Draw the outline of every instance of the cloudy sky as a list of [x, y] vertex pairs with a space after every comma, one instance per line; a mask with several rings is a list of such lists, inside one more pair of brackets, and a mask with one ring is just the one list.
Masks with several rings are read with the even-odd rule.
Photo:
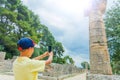
[[[25, 5], [34, 12], [35, 12], [35, 14], [39, 15], [41, 23], [47, 26], [52, 33], [56, 40], [62, 43], [64, 47], [65, 51], [65, 53], [63, 54], [71, 56], [75, 62], [76, 65], [79, 66], [80, 66], [80, 63], [84, 61], [88, 61], [89, 63], [89, 22], [88, 17], [84, 16], [84, 9], [89, 8], [90, 6], [90, 0], [22, 0]], [[112, 0], [109, 0], [108, 2], [108, 6], [110, 4]]]

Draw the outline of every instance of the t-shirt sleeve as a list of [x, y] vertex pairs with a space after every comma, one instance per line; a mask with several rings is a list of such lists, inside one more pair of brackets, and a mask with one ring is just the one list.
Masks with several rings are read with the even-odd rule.
[[41, 60], [42, 61], [36, 60], [31, 60], [31, 72], [37, 72], [35, 71], [43, 72], [45, 68], [45, 61]]

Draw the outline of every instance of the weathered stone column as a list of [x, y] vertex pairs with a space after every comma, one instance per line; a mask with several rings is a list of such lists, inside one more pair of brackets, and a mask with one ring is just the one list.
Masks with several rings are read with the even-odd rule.
[[103, 20], [103, 17], [102, 17], [106, 8], [106, 6], [107, 0], [92, 0], [93, 2], [92, 1], [92, 5], [89, 15], [89, 25], [90, 41], [90, 72], [94, 74], [104, 74], [109, 75], [107, 74], [112, 74], [112, 70], [110, 64], [110, 59], [108, 50], [107, 46], [107, 42], [106, 37], [105, 28]]
[[6, 52], [1, 52], [0, 50], [0, 72], [4, 71], [5, 65], [5, 61], [4, 63], [5, 60], [5, 56]]
[[0, 52], [0, 62], [4, 61], [5, 59], [6, 52]]

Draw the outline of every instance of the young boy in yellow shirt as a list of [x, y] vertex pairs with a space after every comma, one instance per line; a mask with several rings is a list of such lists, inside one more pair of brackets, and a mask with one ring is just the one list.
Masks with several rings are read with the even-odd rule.
[[[13, 66], [13, 71], [15, 78], [15, 80], [37, 80], [38, 78], [38, 74], [39, 70], [40, 72], [44, 71], [45, 67], [45, 65], [47, 65], [51, 63], [53, 58], [53, 52], [46, 52], [43, 54], [39, 56], [34, 58], [35, 59], [30, 59], [30, 58], [32, 55], [34, 51], [34, 45], [35, 45], [33, 41], [29, 38], [22, 38], [18, 41], [17, 46], [18, 44], [18, 49], [20, 52], [20, 56], [14, 61]], [[39, 60], [45, 57], [48, 56], [49, 56], [47, 60]]]

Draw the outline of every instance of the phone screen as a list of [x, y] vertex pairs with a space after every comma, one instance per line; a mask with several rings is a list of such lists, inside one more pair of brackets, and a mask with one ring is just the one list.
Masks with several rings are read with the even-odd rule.
[[48, 52], [51, 52], [52, 50], [52, 46], [48, 46]]

